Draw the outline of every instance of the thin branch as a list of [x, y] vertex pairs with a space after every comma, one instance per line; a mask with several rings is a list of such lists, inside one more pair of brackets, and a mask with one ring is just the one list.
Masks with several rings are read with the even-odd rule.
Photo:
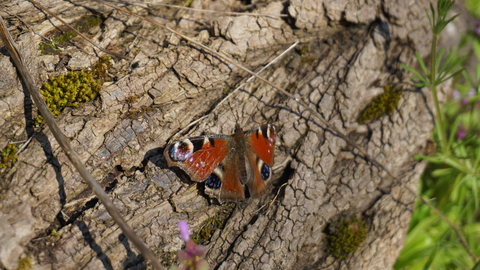
[[78, 35], [85, 39], [88, 42], [98, 49], [105, 53], [124, 59], [131, 61], [133, 60], [133, 59], [127, 56], [122, 55], [103, 48], [99, 46], [79, 31], [73, 27], [71, 26], [65, 21], [50, 11], [45, 7], [37, 2], [33, 0], [29, 0], [31, 3], [38, 7], [42, 10], [49, 14], [49, 15], [54, 17], [64, 24], [66, 26], [76, 33]]
[[172, 141], [174, 137], [175, 139], [178, 134], [183, 134], [186, 130], [200, 121], [205, 118], [209, 116], [207, 115], [205, 115], [193, 121], [189, 124], [176, 133], [172, 136], [171, 135], [171, 139]]
[[18, 155], [19, 154], [26, 148], [31, 141], [38, 133], [35, 132], [33, 135], [28, 138], [18, 150], [16, 154]]
[[445, 222], [453, 229], [459, 238], [461, 243], [467, 251], [469, 255], [474, 262], [477, 262], [478, 259], [472, 251], [469, 246], [468, 243], [458, 227], [454, 224], [446, 217], [436, 208], [421, 196], [414, 192], [409, 188], [407, 186], [407, 189], [417, 196], [416, 197], [429, 207], [432, 210]]
[[[280, 59], [295, 47], [299, 42], [297, 41], [270, 62], [256, 73], [258, 75], [274, 63]], [[185, 127], [176, 133], [172, 136], [171, 137], [172, 140], [177, 137], [177, 135], [182, 133], [187, 129], [197, 123], [201, 120], [209, 116], [211, 114], [207, 114], [193, 121]], [[216, 106], [217, 107], [226, 101], [231, 95], [242, 87], [246, 84], [251, 81], [256, 77], [252, 76], [235, 89], [229, 93], [226, 97], [221, 100]]]
[[[274, 63], [280, 59], [297, 46], [299, 42], [297, 41], [275, 58], [265, 66], [256, 73], [256, 75], [260, 75], [260, 74]], [[221, 101], [217, 104], [217, 106], [221, 105], [224, 102], [235, 92], [251, 81], [254, 80], [255, 76], [252, 76], [231, 92]]]
[[106, 209], [131, 242], [132, 242], [146, 259], [150, 260], [155, 269], [163, 269], [153, 254], [138, 237], [135, 233], [129, 226], [118, 211], [112, 201], [99, 184], [88, 171], [66, 138], [57, 125], [52, 115], [48, 109], [39, 91], [35, 86], [34, 80], [28, 71], [20, 54], [3, 21], [0, 15], [0, 36], [25, 84], [25, 85], [49, 128], [59, 144], [71, 162], [90, 187], [95, 193], [98, 198], [104, 205]]

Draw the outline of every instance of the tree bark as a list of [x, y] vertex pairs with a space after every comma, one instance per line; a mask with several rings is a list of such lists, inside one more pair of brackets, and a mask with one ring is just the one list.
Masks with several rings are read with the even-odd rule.
[[[415, 50], [426, 56], [431, 40], [426, 13], [429, 1], [377, 1], [297, 0], [253, 4], [252, 13], [287, 14], [287, 18], [224, 15], [178, 10], [152, 5], [147, 9], [132, 5], [129, 9], [195, 37], [209, 47], [234, 58], [252, 70], [258, 70], [298, 39], [298, 47], [261, 75], [303, 100], [390, 170], [399, 180], [394, 179], [359, 153], [296, 103], [256, 80], [236, 91], [230, 92], [248, 78], [245, 73], [156, 26], [93, 1], [66, 2], [57, 0], [39, 2], [71, 24], [93, 11], [105, 15], [102, 24], [89, 30], [88, 35], [101, 46], [134, 58], [130, 61], [115, 58], [109, 74], [113, 81], [105, 83], [97, 99], [78, 108], [67, 108], [56, 120], [96, 179], [102, 183], [127, 221], [158, 257], [167, 263], [182, 247], [177, 226], [178, 220], [187, 220], [193, 232], [199, 232], [209, 218], [218, 218], [217, 213], [227, 211], [225, 227], [215, 231], [208, 243], [208, 261], [212, 269], [387, 269], [392, 267], [402, 247], [414, 205], [414, 191], [425, 165], [412, 157], [424, 152], [434, 125], [434, 114], [430, 91], [403, 84], [401, 98], [394, 112], [364, 125], [356, 123], [360, 112], [387, 86], [406, 82], [400, 63], [413, 64]], [[49, 130], [34, 128], [31, 123], [36, 113], [7, 54], [2, 50], [0, 88], [0, 148], [10, 142], [35, 137], [20, 154], [14, 167], [2, 173], [0, 199], [0, 268], [16, 269], [19, 258], [29, 257], [36, 269], [135, 269], [149, 267], [125, 238], [61, 151]], [[278, 129], [273, 183], [267, 196], [221, 205], [204, 195], [201, 184], [194, 185], [167, 168], [162, 150], [173, 139], [202, 134], [232, 134], [236, 123], [248, 130], [268, 122], [276, 124]], [[58, 55], [40, 55], [39, 42], [60, 24], [27, 1], [7, 0], [0, 14], [8, 23], [39, 86], [51, 76], [90, 67], [104, 54], [78, 37], [74, 39], [75, 45]], [[367, 222], [368, 233], [365, 240], [353, 254], [340, 261], [325, 251], [328, 226], [346, 216], [355, 216]], [[240, 11], [244, 2], [232, 0], [216, 1], [194, 1], [192, 7], [224, 11]], [[183, 133], [175, 134], [202, 116], [207, 116]]]

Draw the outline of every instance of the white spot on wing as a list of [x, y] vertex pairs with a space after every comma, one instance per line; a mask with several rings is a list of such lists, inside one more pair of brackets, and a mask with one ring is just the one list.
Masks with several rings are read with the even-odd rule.
[[218, 167], [212, 172], [215, 173], [219, 178], [219, 179], [223, 180], [224, 176], [224, 174], [223, 169], [222, 171], [220, 167]]
[[261, 173], [262, 169], [262, 167], [264, 163], [261, 159], [258, 159], [257, 164], [257, 168], [260, 173]]

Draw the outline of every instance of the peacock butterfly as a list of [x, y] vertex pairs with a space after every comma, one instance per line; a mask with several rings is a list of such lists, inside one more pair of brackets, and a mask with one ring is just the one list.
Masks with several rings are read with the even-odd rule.
[[205, 193], [216, 197], [220, 203], [227, 201], [233, 201], [245, 199], [246, 187], [250, 196], [255, 197], [263, 195], [267, 190], [266, 182], [272, 178], [272, 167], [274, 160], [274, 151], [276, 130], [273, 125], [267, 124], [253, 130], [244, 132], [237, 124], [233, 135], [213, 135], [189, 138], [169, 144], [164, 151], [168, 166], [176, 166], [186, 172], [194, 182], [205, 182]]

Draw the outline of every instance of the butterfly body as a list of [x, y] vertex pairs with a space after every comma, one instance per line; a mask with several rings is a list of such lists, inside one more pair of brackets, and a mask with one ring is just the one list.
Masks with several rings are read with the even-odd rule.
[[271, 125], [264, 125], [256, 129], [245, 132], [237, 126], [233, 135], [214, 135], [190, 138], [174, 142], [166, 147], [164, 153], [169, 166], [177, 166], [188, 174], [193, 181], [200, 182], [205, 182], [205, 192], [210, 195], [215, 196], [220, 202], [240, 200], [246, 198], [246, 192], [253, 197], [262, 196], [267, 190], [267, 183], [272, 177], [271, 167], [274, 161], [275, 127]]

